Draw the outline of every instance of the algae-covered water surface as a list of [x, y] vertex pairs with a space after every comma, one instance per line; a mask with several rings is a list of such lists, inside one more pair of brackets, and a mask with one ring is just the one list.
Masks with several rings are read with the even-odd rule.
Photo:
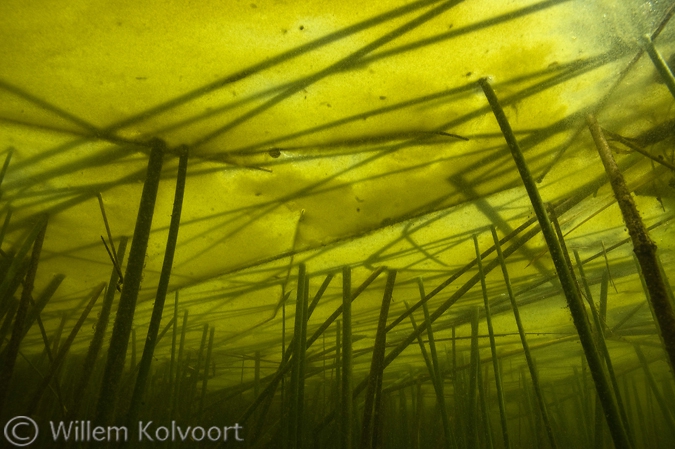
[[675, 231], [675, 81], [671, 67], [675, 46], [673, 1], [609, 0], [438, 0], [359, 2], [202, 1], [36, 2], [4, 1], [0, 5], [0, 370], [0, 447], [419, 448], [667, 448], [675, 445]]

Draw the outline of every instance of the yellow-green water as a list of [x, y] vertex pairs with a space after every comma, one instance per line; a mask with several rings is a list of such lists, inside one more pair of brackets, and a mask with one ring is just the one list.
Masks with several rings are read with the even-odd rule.
[[[666, 60], [674, 52], [670, 1], [489, 1], [347, 2], [332, 6], [313, 1], [295, 2], [43, 2], [32, 4], [10, 0], [0, 6], [0, 158], [9, 162], [0, 186], [1, 248], [0, 346], [5, 398], [1, 398], [0, 425], [11, 430], [14, 417], [29, 416], [41, 429], [35, 447], [64, 446], [63, 435], [55, 439], [49, 424], [83, 425], [71, 447], [103, 445], [87, 429], [108, 425], [128, 426], [128, 447], [175, 445], [189, 447], [236, 447], [344, 447], [347, 427], [354, 447], [362, 447], [366, 392], [388, 272], [397, 272], [387, 319], [385, 362], [374, 429], [375, 447], [505, 447], [494, 366], [473, 237], [484, 254], [485, 277], [511, 447], [613, 447], [613, 441], [582, 346], [546, 244], [508, 147], [478, 81], [486, 76], [496, 91], [545, 203], [560, 208], [558, 217], [596, 342], [600, 342], [587, 299], [597, 308], [618, 389], [611, 388], [632, 447], [670, 447], [675, 439], [674, 379], [633, 258], [631, 242], [585, 120], [591, 112], [606, 131], [628, 138], [655, 157], [653, 161], [615, 140], [609, 141], [657, 250], [666, 278], [675, 283], [673, 98], [640, 45], [640, 36], [657, 32], [654, 43]], [[172, 214], [181, 144], [190, 152], [178, 238], [156, 344], [137, 414], [128, 415], [159, 284]], [[120, 292], [115, 293], [100, 350], [85, 362], [100, 321], [107, 286], [77, 327], [95, 288], [109, 281], [114, 266], [100, 238], [109, 241], [97, 194], [104, 206], [115, 248], [130, 237], [121, 271], [134, 316], [117, 319]], [[126, 271], [153, 138], [167, 142], [147, 247], [137, 246], [140, 287], [134, 288]], [[446, 429], [438, 395], [406, 310], [420, 301], [418, 279], [423, 279], [431, 315], [433, 333], [448, 420]], [[307, 323], [304, 374], [282, 360], [294, 337], [299, 265], [307, 267], [309, 303], [332, 274]], [[344, 421], [342, 316], [320, 328], [343, 303], [343, 268], [350, 267], [352, 292], [375, 274], [351, 306], [351, 427]], [[491, 225], [503, 241], [506, 265], [536, 370], [543, 406], [539, 403], [491, 236]], [[49, 218], [33, 282], [26, 281], [19, 254], [32, 255], [31, 231], [43, 216]], [[182, 429], [230, 427], [227, 436], [170, 433], [166, 441], [139, 441], [139, 421], [155, 440], [174, 422]], [[51, 286], [58, 286], [24, 334], [16, 330], [22, 302], [30, 319]], [[107, 373], [110, 354], [125, 362], [118, 376]], [[590, 299], [573, 256], [575, 250], [582, 261]], [[530, 231], [532, 235], [515, 252], [507, 249]], [[91, 372], [84, 390], [79, 389], [85, 363]], [[420, 336], [431, 359], [431, 340], [425, 330]], [[412, 313], [418, 326], [426, 324], [419, 306]], [[17, 427], [16, 434], [30, 438], [29, 426]], [[472, 338], [471, 315], [480, 313]]]

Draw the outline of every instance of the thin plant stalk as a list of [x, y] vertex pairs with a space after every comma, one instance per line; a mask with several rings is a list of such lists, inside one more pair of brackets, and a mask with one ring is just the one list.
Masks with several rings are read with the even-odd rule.
[[99, 296], [100, 296], [106, 284], [102, 283], [94, 289], [90, 300], [83, 311], [80, 317], [74, 326], [66, 340], [61, 344], [48, 373], [45, 375], [36, 391], [30, 404], [27, 409], [26, 416], [33, 415], [45, 391], [49, 385], [52, 379], [63, 362], [72, 344]]
[[[0, 171], [0, 186], [1, 186], [8, 168], [14, 151], [14, 147], [10, 147], [7, 152], [7, 156], [6, 157], [2, 168]], [[3, 191], [0, 187], [0, 197], [1, 199], [3, 195]], [[2, 239], [1, 238], [0, 241], [0, 245], [2, 241]]]
[[[205, 366], [202, 384], [202, 388], [200, 400], [199, 410], [200, 414], [204, 407], [204, 402], [206, 397], [207, 389], [207, 384], [209, 376], [209, 369], [211, 362], [214, 340], [215, 327], [211, 327], [210, 330], [208, 348], [206, 357]], [[258, 365], [259, 368], [259, 362]]]
[[675, 420], [672, 411], [672, 404], [669, 405], [661, 393], [650, 369], [646, 358], [639, 345], [635, 343], [634, 348], [642, 366], [648, 384], [653, 393], [658, 405], [661, 410], [665, 420], [670, 424], [667, 426], [670, 430], [672, 436], [675, 436]]
[[152, 147], [148, 163], [147, 174], [142, 193], [133, 237], [132, 241], [117, 313], [115, 321], [99, 396], [94, 421], [98, 425], [106, 425], [111, 424], [116, 405], [120, 382], [124, 368], [124, 364], [143, 271], [161, 173], [164, 152], [166, 146], [163, 141], [157, 139], [152, 142]]
[[352, 300], [351, 287], [351, 269], [348, 267], [343, 267], [343, 286], [342, 353], [342, 375], [340, 409], [340, 422], [341, 426], [340, 437], [340, 447], [343, 449], [352, 449], [352, 410], [353, 406], [352, 393], [352, 345], [351, 304]]
[[[72, 421], [76, 416], [80, 408], [85, 397], [85, 393], [91, 379], [107, 328], [111, 309], [116, 290], [116, 286], [119, 279], [117, 269], [113, 267], [108, 284], [107, 290], [105, 295], [93, 337], [90, 343], [89, 348], [84, 363], [84, 368], [74, 394], [75, 401], [68, 413], [67, 420]], [[128, 239], [127, 237], [122, 237], [117, 251], [118, 263], [122, 264], [125, 255]]]
[[[24, 282], [24, 286], [19, 304], [16, 312], [14, 316], [14, 324], [9, 343], [0, 355], [0, 417], [5, 404], [6, 397], [9, 391], [10, 382], [12, 378], [17, 356], [19, 352], [19, 347], [24, 334], [24, 329], [25, 319], [27, 315], [43, 243], [47, 226], [46, 218], [43, 218], [37, 223], [24, 243], [23, 247], [15, 257], [15, 262], [17, 259], [22, 260], [24, 256], [18, 256], [29, 241], [33, 248], [27, 272]], [[1, 285], [4, 286], [5, 282]]]
[[608, 373], [614, 392], [618, 408], [627, 434], [632, 441], [632, 434], [630, 430], [628, 418], [625, 410], [613, 365], [606, 343], [605, 338], [604, 327], [594, 303], [589, 285], [586, 278], [584, 269], [578, 251], [574, 249], [574, 255], [585, 291], [592, 314], [596, 330], [596, 341], [599, 349], [604, 358], [607, 368]]
[[173, 207], [162, 268], [152, 313], [138, 373], [127, 417], [127, 424], [130, 425], [136, 421], [153, 357], [169, 284], [178, 237], [187, 175], [189, 153], [186, 147], [181, 147], [174, 199]]
[[[293, 365], [288, 362], [294, 350], [293, 339], [284, 352], [282, 358], [282, 362], [271, 381], [262, 392], [246, 410], [243, 415], [239, 418], [238, 423], [243, 426], [268, 395], [273, 395], [279, 384], [284, 382], [284, 376]], [[306, 342], [306, 349], [310, 347], [330, 326], [342, 313], [343, 309], [341, 304], [323, 323]], [[356, 289], [352, 293], [352, 302], [375, 280], [384, 269], [384, 267], [379, 267]], [[330, 281], [328, 277], [332, 279], [333, 275], [331, 273], [323, 283], [325, 284]], [[284, 403], [285, 394], [282, 388], [282, 403]], [[317, 301], [318, 296], [314, 297], [313, 304]], [[325, 290], [323, 285], [318, 292]], [[285, 314], [285, 307], [282, 306], [283, 313]], [[340, 370], [338, 365], [336, 369]], [[283, 323], [286, 323], [284, 318]]]
[[254, 369], [254, 397], [257, 397], [259, 395], [260, 383], [260, 367], [261, 357], [259, 349], [257, 352], [256, 350], [254, 358], [255, 362]]
[[509, 275], [501, 248], [499, 244], [499, 240], [497, 236], [496, 230], [493, 225], [491, 228], [493, 239], [497, 248], [498, 259], [501, 265], [504, 279], [510, 301], [528, 366], [536, 399], [547, 435], [551, 447], [555, 449], [557, 446], [541, 390], [537, 371], [532, 357], [527, 339], [520, 315], [517, 303], [512, 288]]
[[373, 443], [374, 436], [372, 423], [374, 420], [373, 414], [376, 407], [375, 403], [376, 397], [380, 397], [381, 393], [382, 379], [384, 369], [383, 363], [386, 341], [386, 326], [389, 308], [393, 292], [397, 272], [391, 269], [388, 273], [387, 281], [381, 307], [375, 339], [368, 386], [366, 392], [361, 437], [361, 449], [369, 449], [375, 446]]
[[675, 98], [675, 78], [670, 68], [666, 62], [655, 47], [652, 40], [651, 35], [643, 35], [642, 42], [644, 49], [650, 57], [655, 67], [659, 73], [662, 79], [668, 88], [671, 94]]
[[11, 220], [12, 212], [12, 208], [8, 207], [5, 218], [2, 228], [0, 228], [0, 249], [2, 248], [1, 247], [4, 242], [4, 238], [5, 236]]
[[305, 302], [305, 281], [306, 269], [305, 265], [301, 263], [298, 270], [297, 292], [293, 343], [294, 349], [293, 363], [291, 375], [290, 392], [290, 402], [288, 416], [288, 434], [287, 443], [292, 448], [299, 448], [300, 438], [299, 426], [301, 425], [300, 408], [300, 402], [303, 394], [304, 378], [301, 378], [301, 365], [304, 361], [305, 342], [302, 338], [302, 329], [304, 320]]
[[173, 418], [176, 413], [178, 405], [178, 397], [181, 390], [181, 367], [183, 362], [183, 358], [188, 318], [188, 309], [184, 309], [181, 331], [181, 334], [177, 359], [176, 364], [175, 382], [173, 391], [172, 400], [171, 417]]
[[30, 232], [15, 255], [9, 268], [0, 286], [0, 301], [7, 300], [6, 296], [12, 284], [15, 283], [15, 277], [22, 272], [21, 268], [27, 255], [29, 250], [33, 247], [39, 234], [45, 230], [47, 219], [46, 217], [41, 217], [35, 224]]
[[[440, 368], [434, 336], [432, 323], [430, 321], [430, 315], [426, 301], [422, 306], [426, 324], [432, 363], [433, 367], [433, 378], [436, 385], [436, 391], [445, 439], [445, 448], [451, 448], [456, 447], [454, 436], [450, 429], [450, 423], [447, 411], [447, 407], [445, 399], [444, 386], [444, 378]], [[421, 298], [425, 298], [425, 292], [422, 279], [418, 277], [418, 286]]]
[[589, 115], [587, 121], [598, 151], [621, 211], [625, 223], [633, 243], [634, 253], [637, 258], [649, 292], [649, 299], [658, 323], [658, 327], [670, 365], [671, 372], [675, 377], [675, 316], [656, 256], [656, 245], [650, 238], [621, 172], [615, 162], [601, 129], [594, 117]]
[[479, 312], [478, 307], [474, 307], [471, 313], [471, 350], [469, 380], [468, 408], [467, 412], [468, 420], [466, 429], [467, 435], [467, 449], [474, 449], [478, 447], [478, 431], [477, 427], [478, 419], [476, 411], [477, 407], [478, 370], [480, 370], [480, 359], [478, 343], [479, 317]]
[[502, 435], [505, 449], [509, 449], [510, 447], [506, 414], [503, 391], [503, 386], [496, 345], [489, 301], [483, 268], [482, 260], [476, 235], [473, 235], [474, 244], [475, 248], [478, 268], [481, 279], [481, 285], [483, 294], [485, 311], [493, 363], [493, 368], [495, 375], [495, 381], [497, 393], [497, 397], [500, 414], [500, 420], [502, 431]]
[[[169, 392], [173, 391], [172, 387], [174, 382], [174, 374], [176, 367], [176, 346], [177, 340], [178, 318], [178, 312], [179, 292], [180, 291], [176, 290], [174, 296], [173, 324], [172, 332], [172, 336], [171, 355], [169, 369]], [[168, 397], [171, 397], [170, 393]]]
[[27, 333], [35, 321], [38, 320], [42, 311], [63, 281], [66, 276], [62, 274], [59, 274], [54, 276], [48, 285], [40, 295], [34, 302], [27, 315], [24, 328], [24, 338]]
[[603, 369], [601, 358], [595, 346], [590, 328], [579, 293], [565, 260], [560, 244], [553, 230], [543, 202], [541, 198], [536, 184], [530, 172], [523, 155], [504, 112], [500, 105], [496, 95], [486, 79], [481, 79], [479, 83], [486, 96], [508, 145], [537, 217], [556, 269], [557, 274], [561, 284], [576, 328], [594, 380], [597, 392], [600, 397], [614, 442], [617, 449], [627, 449], [631, 447], [628, 437], [624, 428], [612, 394], [610, 386]]

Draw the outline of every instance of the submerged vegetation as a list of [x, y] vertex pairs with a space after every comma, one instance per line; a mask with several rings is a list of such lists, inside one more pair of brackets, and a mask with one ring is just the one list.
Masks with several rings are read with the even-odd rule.
[[[205, 61], [208, 75], [185, 68], [185, 76], [155, 69], [155, 47], [181, 53], [161, 60], [172, 69], [192, 42], [191, 32], [208, 33], [169, 6], [150, 27], [156, 32], [178, 26], [186, 42], [167, 44], [145, 35], [135, 17], [110, 18], [94, 7], [103, 22], [86, 26], [66, 14], [57, 17], [104, 39], [107, 34], [137, 49], [101, 60], [97, 43], [57, 60], [47, 42], [35, 41], [33, 54], [7, 34], [7, 52], [27, 70], [43, 56], [83, 90], [76, 99], [54, 70], [53, 93], [40, 74], [27, 75], [13, 66], [0, 73], [0, 144], [6, 148], [0, 179], [0, 421], [6, 434], [42, 447], [77, 447], [90, 445], [283, 448], [610, 448], [671, 447], [675, 442], [675, 319], [673, 315], [675, 159], [672, 111], [675, 80], [663, 54], [674, 51], [673, 4], [646, 4], [637, 12], [626, 4], [587, 27], [606, 5], [600, 1], [547, 0], [512, 6], [486, 2], [422, 0], [394, 6], [349, 4], [333, 16], [263, 2], [232, 6], [231, 17], [195, 6], [194, 16], [212, 17], [232, 43], [241, 38], [230, 27], [247, 26], [258, 45], [226, 69]], [[22, 13], [0, 5], [6, 28], [52, 20], [28, 8]], [[222, 60], [233, 59], [213, 39], [200, 42]], [[69, 49], [68, 33], [46, 26], [45, 32]], [[101, 72], [101, 84], [77, 78], [94, 67]], [[117, 73], [114, 62], [134, 65], [133, 76]], [[629, 37], [623, 15], [633, 18], [634, 36]], [[91, 99], [109, 95], [108, 109]], [[259, 12], [275, 27], [261, 27]]]

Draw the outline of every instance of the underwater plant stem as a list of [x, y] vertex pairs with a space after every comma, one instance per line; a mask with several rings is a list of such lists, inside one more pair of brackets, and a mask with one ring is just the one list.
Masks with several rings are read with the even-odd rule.
[[655, 47], [650, 35], [643, 35], [642, 41], [644, 49], [650, 57], [656, 69], [659, 73], [662, 79], [668, 88], [671, 94], [675, 98], [675, 78], [671, 70], [666, 62]]
[[675, 377], [675, 316], [672, 305], [669, 299], [656, 256], [657, 245], [650, 238], [624, 179], [613, 157], [599, 125], [593, 116], [589, 115], [587, 119], [589, 127], [624, 219], [627, 228], [632, 240], [635, 254], [637, 258], [649, 292], [649, 297], [668, 358], [671, 372]]
[[482, 259], [476, 235], [474, 233], [473, 237], [479, 273], [481, 277], [481, 285], [483, 294], [485, 311], [490, 343], [495, 380], [497, 393], [497, 397], [500, 414], [500, 420], [504, 445], [504, 449], [509, 449], [510, 445], [508, 431], [505, 405], [504, 401], [503, 386], [496, 345], [489, 301], [483, 268]]
[[352, 296], [351, 291], [351, 270], [348, 266], [343, 268], [343, 310], [342, 317], [342, 374], [340, 408], [340, 447], [343, 449], [352, 449], [352, 410], [353, 406], [352, 389], [352, 342], [351, 309]]
[[[284, 376], [292, 365], [287, 362], [294, 352], [292, 341], [283, 355], [282, 361], [276, 373], [270, 382], [252, 404], [250, 405], [239, 419], [237, 423], [242, 424], [246, 423], [256, 409], [265, 399], [269, 395], [274, 394], [280, 382], [283, 382]], [[340, 305], [324, 322], [307, 341], [305, 348], [309, 348], [341, 314], [344, 306]], [[352, 302], [374, 281], [386, 267], [378, 267], [359, 287], [352, 292]], [[336, 368], [339, 379], [340, 369], [340, 347], [338, 343], [337, 350], [337, 354], [338, 358]], [[338, 335], [341, 328], [341, 321], [338, 320]], [[323, 283], [327, 285], [328, 277], [332, 279], [333, 275], [329, 275]], [[325, 291], [323, 284], [319, 292]], [[283, 388], [282, 390], [282, 399], [285, 397]], [[336, 339], [341, 342], [340, 334]], [[314, 302], [318, 300], [316, 296]]]
[[301, 425], [300, 410], [300, 403], [303, 399], [304, 378], [301, 378], [301, 366], [304, 362], [304, 356], [305, 342], [302, 336], [302, 329], [304, 320], [305, 302], [305, 288], [306, 284], [305, 280], [306, 270], [305, 263], [300, 263], [298, 270], [297, 292], [293, 344], [293, 354], [290, 390], [290, 402], [288, 416], [288, 436], [287, 443], [289, 448], [299, 448], [300, 444], [300, 433], [299, 426]]
[[675, 436], [675, 420], [672, 413], [672, 404], [669, 406], [658, 387], [651, 371], [647, 360], [638, 344], [634, 344], [634, 348], [640, 361], [647, 380], [647, 383], [652, 391], [666, 421], [668, 422], [671, 434]]
[[601, 358], [595, 345], [583, 304], [572, 276], [566, 263], [560, 244], [557, 239], [535, 182], [530, 172], [523, 155], [504, 112], [499, 103], [498, 98], [486, 79], [481, 79], [479, 83], [491, 107], [510, 150], [535, 212], [555, 266], [558, 277], [560, 281], [591, 372], [597, 391], [602, 403], [605, 414], [615, 445], [617, 449], [626, 449], [631, 447], [620, 417], [607, 379], [602, 364]]
[[381, 395], [382, 378], [384, 369], [383, 363], [386, 341], [386, 324], [397, 272], [394, 270], [389, 270], [380, 312], [376, 334], [367, 389], [365, 398], [364, 415], [362, 424], [361, 443], [361, 449], [369, 449], [374, 446], [373, 441], [374, 437], [373, 428], [371, 424], [374, 420], [373, 412], [376, 407], [375, 402]]
[[188, 309], [185, 309], [184, 311], [181, 329], [181, 334], [176, 365], [175, 377], [172, 395], [172, 404], [171, 417], [173, 418], [177, 410], [178, 402], [178, 397], [181, 391], [181, 365], [183, 362], [183, 358], [188, 319]]
[[[0, 416], [1, 416], [9, 389], [10, 383], [13, 373], [21, 341], [24, 335], [24, 326], [29, 306], [43, 243], [47, 226], [47, 218], [43, 217], [36, 224], [20, 250], [12, 264], [18, 260], [23, 260], [28, 248], [32, 245], [33, 249], [24, 282], [24, 286], [19, 304], [15, 314], [12, 332], [9, 343], [0, 354]], [[4, 286], [7, 279], [1, 284]], [[23, 247], [27, 247], [24, 253]], [[19, 256], [22, 252], [24, 255]]]
[[[596, 330], [596, 339], [599, 349], [605, 360], [607, 370], [614, 392], [617, 404], [623, 423], [624, 427], [629, 438], [634, 442], [634, 438], [630, 429], [629, 422], [622, 399], [620, 390], [615, 373], [613, 365], [606, 343], [603, 323], [593, 301], [589, 285], [588, 284], [578, 251], [574, 249], [574, 255], [585, 291], [592, 314]], [[606, 303], [606, 270], [603, 276], [604, 295]]]
[[[434, 337], [433, 328], [431, 321], [427, 303], [425, 302], [422, 307], [423, 309], [429, 342], [433, 372], [432, 380], [434, 381], [444, 434], [446, 448], [453, 448], [457, 446], [453, 434], [450, 429], [450, 421], [448, 416], [444, 390], [444, 378], [440, 366], [438, 358], [436, 345]], [[422, 279], [418, 277], [417, 281], [421, 299], [425, 297], [425, 291]]]
[[24, 261], [29, 251], [36, 241], [39, 235], [44, 230], [42, 229], [46, 226], [47, 218], [46, 215], [37, 221], [30, 232], [15, 255], [9, 268], [0, 286], [0, 301], [5, 301], [7, 294], [12, 295], [10, 291], [16, 281], [16, 277], [23, 274], [22, 268], [27, 268], [28, 266], [24, 265]]
[[[1, 186], [8, 168], [14, 151], [14, 147], [10, 147], [7, 152], [7, 156], [6, 157], [2, 168], [0, 171], [0, 185]], [[0, 198], [2, 198], [3, 194], [3, 190], [2, 190], [0, 186]], [[2, 241], [2, 239], [0, 239], [0, 244]]]
[[537, 371], [530, 350], [523, 325], [521, 320], [517, 303], [512, 288], [510, 281], [510, 277], [506, 265], [505, 258], [500, 247], [496, 229], [492, 225], [491, 230], [493, 238], [497, 247], [498, 260], [501, 266], [504, 279], [514, 315], [523, 348], [530, 373], [532, 384], [536, 399], [551, 447], [555, 449], [557, 447], [546, 407], [541, 390]]
[[101, 294], [106, 285], [104, 282], [97, 286], [94, 290], [90, 300], [83, 311], [80, 317], [74, 326], [66, 340], [59, 346], [58, 353], [54, 358], [54, 360], [50, 367], [49, 372], [45, 375], [35, 393], [26, 413], [26, 417], [33, 415], [44, 393], [63, 362], [74, 340], [98, 298]]
[[478, 372], [480, 369], [480, 357], [478, 343], [479, 317], [479, 310], [476, 305], [471, 312], [471, 347], [470, 360], [469, 383], [467, 414], [467, 424], [466, 428], [467, 436], [467, 449], [476, 449], [478, 446], [478, 431], [477, 427], [478, 423], [477, 405]]
[[163, 263], [152, 313], [148, 329], [144, 347], [127, 417], [127, 424], [131, 426], [137, 419], [143, 395], [153, 356], [163, 312], [171, 274], [180, 225], [181, 215], [187, 175], [189, 153], [186, 147], [179, 148], [180, 154], [173, 206]]
[[5, 236], [11, 220], [12, 212], [12, 208], [8, 206], [4, 222], [2, 227], [0, 230], [0, 251], [4, 240]]
[[340, 402], [340, 447], [343, 449], [352, 449], [352, 416], [353, 412], [352, 387], [352, 279], [351, 268], [345, 266], [342, 270], [342, 384]]
[[[89, 348], [84, 363], [84, 368], [74, 394], [75, 401], [68, 413], [67, 420], [72, 421], [76, 416], [85, 397], [86, 390], [92, 376], [104, 338], [107, 329], [110, 313], [116, 290], [116, 286], [119, 279], [117, 268], [113, 267], [106, 292], [103, 301], [93, 337], [90, 343]], [[119, 243], [117, 256], [119, 264], [123, 263], [123, 261], [128, 241], [128, 237], [124, 236]]]
[[133, 237], [130, 250], [127, 267], [124, 276], [124, 282], [111, 338], [106, 365], [101, 386], [94, 422], [98, 425], [110, 425], [115, 409], [119, 386], [124, 368], [124, 364], [139, 291], [140, 287], [148, 242], [151, 229], [162, 166], [164, 153], [166, 146], [163, 141], [157, 139], [152, 142], [152, 147], [148, 163], [147, 174], [142, 193]]

